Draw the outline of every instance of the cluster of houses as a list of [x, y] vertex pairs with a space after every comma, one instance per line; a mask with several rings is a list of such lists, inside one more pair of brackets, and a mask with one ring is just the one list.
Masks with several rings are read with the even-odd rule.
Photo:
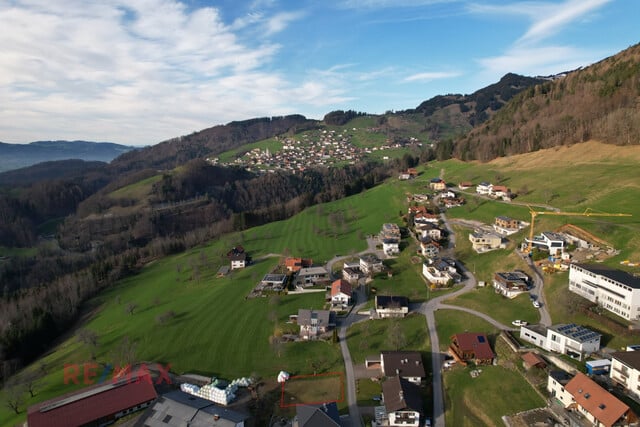
[[476, 186], [476, 193], [480, 195], [485, 195], [495, 199], [498, 199], [506, 201], [511, 201], [514, 195], [509, 188], [505, 186], [495, 185], [484, 181], [477, 185]]
[[[230, 162], [220, 162], [218, 158], [209, 158], [205, 160], [212, 164], [219, 164], [227, 166], [239, 166], [247, 170], [261, 173], [282, 170], [294, 172], [303, 171], [311, 166], [332, 166], [347, 163], [354, 164], [362, 160], [364, 156], [380, 151], [402, 147], [401, 143], [392, 143], [388, 141], [383, 145], [378, 147], [360, 147], [352, 143], [351, 131], [356, 131], [356, 128], [341, 131], [329, 130], [310, 131], [302, 134], [301, 139], [287, 138], [282, 139], [282, 149], [274, 152], [267, 148], [265, 149], [255, 148]], [[417, 144], [417, 140], [413, 137], [410, 143]]]
[[440, 219], [438, 215], [432, 212], [423, 204], [418, 206], [410, 206], [408, 209], [408, 215], [407, 217], [409, 225], [412, 226], [420, 246], [420, 253], [427, 258], [437, 257], [441, 249], [441, 243], [447, 235], [439, 226]]

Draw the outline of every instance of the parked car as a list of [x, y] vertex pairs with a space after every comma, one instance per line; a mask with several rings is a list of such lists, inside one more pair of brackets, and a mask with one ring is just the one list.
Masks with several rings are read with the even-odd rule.
[[512, 321], [512, 325], [519, 327], [522, 326], [527, 326], [528, 324], [528, 322], [523, 320], [518, 320], [520, 319]]
[[535, 308], [539, 308], [541, 307], [541, 303], [540, 302], [536, 300], [537, 301], [533, 301], [533, 305]]
[[431, 419], [428, 417], [426, 417], [424, 423], [424, 427], [431, 427], [432, 423], [431, 425]]

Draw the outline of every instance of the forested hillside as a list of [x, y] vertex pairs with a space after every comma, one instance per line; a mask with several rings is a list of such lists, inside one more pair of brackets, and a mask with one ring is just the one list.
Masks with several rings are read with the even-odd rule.
[[454, 156], [464, 160], [476, 159], [486, 161], [502, 156], [534, 151], [544, 148], [575, 143], [595, 139], [608, 143], [621, 145], [636, 144], [640, 141], [640, 111], [638, 107], [640, 99], [640, 43], [622, 52], [583, 69], [572, 72], [565, 76], [528, 89], [515, 97], [490, 120], [473, 130], [456, 142]]

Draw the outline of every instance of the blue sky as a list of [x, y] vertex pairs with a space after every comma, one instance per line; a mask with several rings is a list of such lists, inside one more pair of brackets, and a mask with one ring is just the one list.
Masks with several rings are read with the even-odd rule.
[[148, 145], [215, 125], [248, 118], [297, 113], [319, 119], [334, 109], [351, 109], [373, 113], [412, 108], [434, 95], [450, 93], [470, 93], [497, 80], [509, 71], [527, 75], [547, 75], [588, 65], [639, 42], [640, 0], [491, 1], [419, 0], [221, 0], [217, 1], [173, 0], [0, 0], [0, 47], [0, 141], [18, 143], [47, 139], [81, 139], [137, 145]]

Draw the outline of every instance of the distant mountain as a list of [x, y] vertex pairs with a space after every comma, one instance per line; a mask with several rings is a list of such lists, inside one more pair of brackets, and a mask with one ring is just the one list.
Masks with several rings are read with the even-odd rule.
[[113, 143], [103, 142], [73, 141], [37, 141], [27, 144], [13, 144], [0, 142], [0, 172], [17, 169], [33, 165], [42, 162], [49, 161], [75, 159], [90, 161], [94, 161], [109, 162], [120, 155], [137, 148]]
[[439, 95], [423, 102], [414, 109], [398, 112], [402, 114], [413, 113], [422, 115], [425, 119], [425, 129], [428, 133], [430, 139], [437, 142], [453, 136], [460, 136], [489, 119], [493, 115], [516, 95], [526, 89], [549, 80], [549, 77], [530, 77], [508, 73], [497, 82], [467, 95], [457, 94]]
[[40, 181], [47, 181], [57, 179], [70, 179], [87, 175], [93, 172], [100, 171], [106, 168], [107, 163], [98, 161], [87, 161], [75, 159], [43, 162], [22, 168], [0, 172], [0, 186], [27, 186]]
[[640, 44], [637, 44], [617, 54], [587, 67], [555, 76], [544, 83], [527, 89], [517, 95], [490, 119], [456, 141], [454, 155], [463, 160], [477, 159], [487, 161], [497, 157], [533, 151], [545, 148], [582, 142], [593, 139], [612, 144], [627, 145], [640, 143]]

